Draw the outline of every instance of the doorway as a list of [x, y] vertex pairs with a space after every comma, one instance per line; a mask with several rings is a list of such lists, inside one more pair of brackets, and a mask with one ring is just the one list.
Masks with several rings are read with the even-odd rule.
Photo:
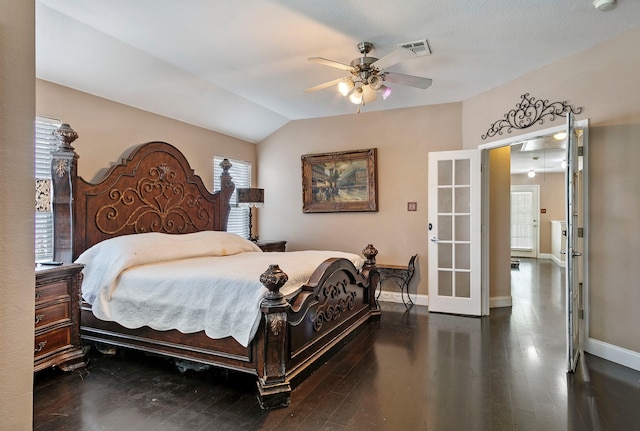
[[[539, 258], [550, 258], [550, 254], [551, 224], [552, 220], [565, 221], [567, 191], [565, 159], [567, 156], [565, 148], [558, 148], [558, 155], [552, 152], [545, 140], [552, 139], [554, 134], [567, 131], [567, 126], [559, 126], [525, 134], [478, 147], [483, 153], [483, 160], [488, 161], [489, 168], [485, 170], [483, 189], [489, 194], [483, 198], [483, 219], [487, 228], [483, 238], [483, 250], [488, 258], [483, 263], [483, 286], [487, 286], [484, 299], [488, 300], [490, 307], [511, 306], [514, 300], [511, 290], [511, 268], [505, 263], [511, 252], [511, 235], [510, 202], [503, 202], [510, 199], [511, 185], [531, 185], [534, 177], [541, 183], [538, 225], [540, 231]], [[580, 300], [574, 301], [580, 307], [576, 309], [576, 315], [580, 316], [581, 335], [588, 334], [588, 281], [584, 267], [586, 263], [586, 246], [588, 242], [582, 235], [587, 236], [588, 232], [586, 215], [583, 211], [586, 205], [580, 202], [580, 220], [577, 225], [580, 233], [579, 243], [584, 247], [584, 252], [571, 253], [581, 261], [576, 263], [578, 279], [582, 280], [578, 289]], [[557, 200], [561, 209], [551, 211], [547, 199], [543, 197], [548, 189], [555, 190], [559, 196]], [[576, 123], [577, 128], [583, 130], [579, 140], [586, 152], [588, 119]], [[520, 181], [514, 181], [510, 171], [517, 163], [530, 165], [520, 167]], [[587, 174], [580, 162], [580, 173], [574, 177], [587, 184]], [[525, 151], [516, 151], [521, 145], [530, 147]], [[558, 173], [553, 173], [545, 167], [550, 164]], [[566, 234], [563, 233], [562, 242], [567, 242]], [[508, 290], [496, 291], [508, 285]], [[566, 306], [568, 299], [563, 298], [562, 303]], [[541, 152], [535, 156], [534, 149]], [[550, 186], [543, 189], [542, 183]], [[567, 285], [565, 279], [564, 284], [565, 290]]]
[[510, 215], [510, 235], [511, 257], [516, 258], [524, 257], [527, 258], [537, 258], [538, 254], [540, 238], [539, 235], [538, 222], [540, 210], [539, 192], [540, 186], [535, 184], [533, 185], [515, 185], [511, 184]]

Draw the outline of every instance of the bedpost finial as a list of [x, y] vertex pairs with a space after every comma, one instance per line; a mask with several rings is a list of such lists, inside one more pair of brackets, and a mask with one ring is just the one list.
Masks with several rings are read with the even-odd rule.
[[279, 290], [288, 280], [288, 275], [280, 269], [279, 265], [275, 264], [271, 264], [267, 270], [260, 275], [260, 281], [269, 291], [264, 299], [275, 304], [285, 301], [282, 294]]
[[231, 162], [226, 158], [218, 165], [223, 169], [223, 175], [228, 175], [228, 172], [229, 170], [232, 166]]
[[58, 152], [59, 151], [73, 152], [74, 148], [70, 145], [78, 138], [77, 132], [71, 128], [69, 124], [63, 123], [55, 130], [52, 133], [59, 142]]
[[366, 258], [366, 262], [365, 262], [367, 266], [372, 266], [376, 265], [376, 262], [375, 257], [377, 256], [378, 252], [378, 251], [372, 244], [368, 244], [362, 251], [362, 253], [365, 257]]

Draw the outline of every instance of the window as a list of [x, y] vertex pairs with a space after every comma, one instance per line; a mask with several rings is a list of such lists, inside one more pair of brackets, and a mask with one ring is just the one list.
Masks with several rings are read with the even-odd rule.
[[35, 233], [35, 262], [49, 261], [53, 260], [53, 237], [54, 233], [53, 216], [51, 205], [51, 152], [58, 148], [58, 141], [52, 134], [62, 123], [58, 120], [37, 116], [35, 122], [35, 168], [36, 190]]
[[[230, 200], [231, 208], [228, 221], [227, 231], [237, 234], [247, 239], [250, 233], [249, 231], [248, 212], [250, 209], [246, 207], [239, 207], [237, 203], [237, 194], [234, 192]], [[251, 187], [251, 165], [249, 162], [238, 160], [228, 158], [232, 165], [229, 171], [235, 185], [236, 189]], [[214, 190], [218, 190], [221, 188], [220, 177], [223, 169], [219, 166], [225, 157], [215, 156], [213, 169], [214, 177]]]

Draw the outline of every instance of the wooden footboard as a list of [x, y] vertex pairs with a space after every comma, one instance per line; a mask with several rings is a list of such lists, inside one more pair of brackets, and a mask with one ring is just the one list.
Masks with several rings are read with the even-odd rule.
[[321, 360], [339, 346], [341, 342], [353, 336], [370, 320], [379, 320], [380, 312], [375, 301], [375, 291], [379, 283], [379, 274], [375, 261], [377, 251], [371, 244], [362, 251], [367, 259], [362, 272], [358, 272], [350, 261], [336, 258], [328, 259], [315, 270], [308, 283], [287, 300], [280, 294], [279, 288], [287, 282], [286, 275], [275, 265], [262, 275], [261, 281], [270, 291], [262, 305], [263, 321], [254, 343], [257, 349], [258, 369], [258, 398], [263, 409], [286, 406], [290, 401], [291, 384], [296, 382], [321, 364]]

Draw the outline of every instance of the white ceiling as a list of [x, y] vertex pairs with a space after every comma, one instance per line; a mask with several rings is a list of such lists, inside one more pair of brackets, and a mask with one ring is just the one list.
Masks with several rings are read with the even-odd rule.
[[391, 97], [364, 106], [363, 112], [461, 101], [500, 85], [557, 60], [586, 49], [640, 25], [640, 0], [619, 0], [615, 8], [605, 12], [597, 11], [589, 0], [538, 1], [530, 0], [321, 0], [36, 0], [36, 75], [42, 79], [253, 142], [259, 142], [291, 120], [356, 113], [356, 108], [332, 88], [304, 94], [303, 89], [344, 76], [348, 73], [306, 60], [314, 55], [346, 63], [359, 56], [356, 46], [361, 41], [373, 42], [377, 49], [369, 55], [380, 58], [394, 50], [399, 43], [427, 38], [432, 55], [414, 58], [390, 67], [390, 71], [432, 78], [434, 84], [425, 90], [394, 85]]
[[510, 170], [512, 174], [520, 174], [527, 173], [532, 170], [537, 174], [550, 173], [557, 173], [564, 172], [564, 167], [562, 163], [566, 158], [566, 139], [560, 140], [553, 139], [553, 136], [541, 136], [524, 141], [516, 142], [511, 146], [510, 152], [511, 158]]

